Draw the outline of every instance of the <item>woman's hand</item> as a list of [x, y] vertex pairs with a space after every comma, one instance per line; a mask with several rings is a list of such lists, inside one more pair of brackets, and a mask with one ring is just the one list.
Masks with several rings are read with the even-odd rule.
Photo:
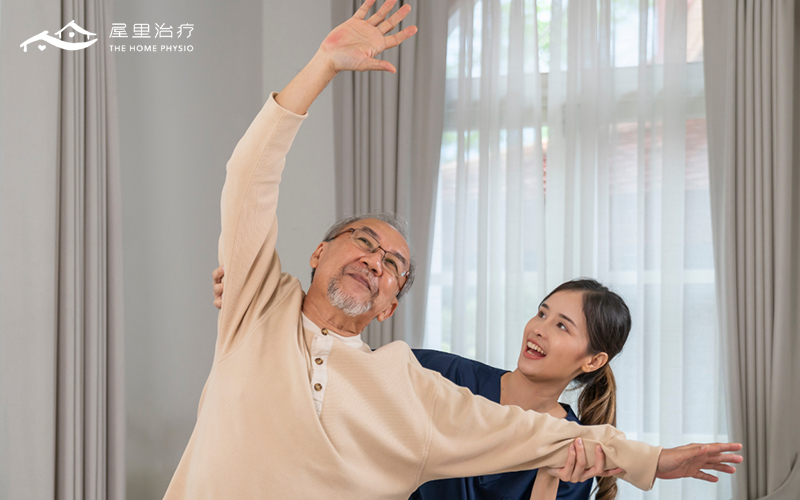
[[656, 474], [656, 478], [665, 479], [672, 479], [690, 477], [716, 483], [718, 478], [702, 471], [702, 469], [722, 472], [731, 474], [735, 472], [735, 468], [725, 463], [742, 463], [743, 456], [727, 453], [741, 450], [742, 445], [737, 443], [714, 443], [712, 444], [692, 444], [670, 449], [663, 449], [659, 458]]
[[212, 272], [213, 288], [214, 299], [213, 303], [216, 308], [221, 309], [222, 301], [223, 286], [222, 279], [224, 275], [224, 267], [220, 266]]
[[577, 438], [569, 448], [566, 464], [564, 468], [543, 468], [546, 472], [562, 481], [576, 483], [585, 481], [595, 477], [604, 477], [613, 476], [624, 472], [622, 468], [617, 468], [609, 470], [605, 470], [605, 456], [601, 446], [597, 446], [595, 452], [595, 465], [590, 468], [586, 469], [586, 457], [583, 443], [581, 438]]
[[331, 31], [320, 46], [319, 53], [324, 54], [333, 72], [380, 70], [395, 73], [396, 69], [391, 63], [374, 58], [383, 51], [394, 47], [415, 34], [418, 29], [413, 25], [393, 35], [386, 35], [402, 21], [411, 10], [411, 6], [406, 4], [388, 19], [386, 17], [398, 0], [387, 0], [375, 14], [366, 19], [367, 13], [376, 0], [366, 0], [351, 18]]

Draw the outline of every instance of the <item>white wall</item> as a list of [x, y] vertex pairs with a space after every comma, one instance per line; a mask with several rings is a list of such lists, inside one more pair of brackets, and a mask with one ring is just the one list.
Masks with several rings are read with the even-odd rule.
[[[280, 231], [277, 247], [284, 270], [298, 277], [306, 290], [310, 281], [309, 258], [329, 226], [336, 220], [334, 178], [333, 121], [332, 91], [330, 85], [312, 106], [287, 158], [286, 168], [283, 174], [278, 212]], [[300, 71], [315, 53], [324, 37], [331, 29], [330, 1], [275, 1], [265, 0], [263, 14], [264, 38], [263, 77], [264, 99], [273, 91], [278, 91]]]
[[[330, 8], [327, 2], [312, 2], [325, 7], [320, 11], [310, 11], [310, 3], [249, 0], [198, 3], [190, 0], [115, 0], [113, 21], [126, 23], [130, 32], [133, 23], [148, 23], [195, 24], [190, 41], [194, 48], [192, 53], [116, 53], [119, 92], [122, 180], [126, 351], [127, 456], [128, 500], [162, 498], [194, 426], [200, 393], [210, 369], [216, 330], [217, 311], [212, 304], [210, 272], [217, 266], [217, 245], [220, 224], [219, 203], [225, 164], [239, 138], [263, 103], [268, 90], [280, 90], [313, 54], [330, 25]], [[279, 249], [285, 270], [297, 275], [308, 285], [308, 257], [335, 213], [332, 132], [332, 106], [328, 90], [312, 108], [288, 158], [281, 189]]]

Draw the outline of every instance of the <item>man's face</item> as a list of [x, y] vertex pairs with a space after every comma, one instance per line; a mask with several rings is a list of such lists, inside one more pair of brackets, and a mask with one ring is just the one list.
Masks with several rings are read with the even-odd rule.
[[[391, 316], [397, 304], [396, 296], [405, 278], [400, 278], [400, 282], [383, 264], [384, 253], [380, 248], [371, 253], [364, 250], [353, 242], [352, 233], [347, 232], [328, 242], [322, 243], [312, 255], [310, 264], [316, 269], [313, 285], [325, 287], [328, 301], [349, 316], [369, 315], [371, 319], [377, 316], [380, 322]], [[399, 232], [385, 222], [374, 219], [363, 219], [342, 229], [359, 229], [370, 235], [383, 249], [398, 256], [408, 264], [410, 258], [410, 252], [406, 242]]]

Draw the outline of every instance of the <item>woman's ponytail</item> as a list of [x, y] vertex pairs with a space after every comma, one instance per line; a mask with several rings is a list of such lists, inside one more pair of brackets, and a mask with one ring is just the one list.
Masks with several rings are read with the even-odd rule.
[[[578, 400], [578, 406], [581, 423], [585, 425], [596, 425], [609, 424], [616, 427], [616, 383], [611, 367], [606, 363], [596, 374], [592, 379], [587, 382]], [[617, 494], [616, 477], [597, 478], [597, 485], [596, 500], [613, 500]]]
[[609, 424], [616, 427], [616, 384], [612, 369], [609, 364], [605, 364], [591, 380], [587, 382], [578, 400], [578, 406], [581, 423], [585, 425], [596, 425]]

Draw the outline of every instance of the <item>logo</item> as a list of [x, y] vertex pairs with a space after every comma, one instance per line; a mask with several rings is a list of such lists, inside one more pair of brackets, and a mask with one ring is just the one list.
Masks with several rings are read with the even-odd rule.
[[[42, 41], [61, 49], [74, 51], [84, 49], [96, 43], [98, 39], [96, 38], [83, 42], [67, 42], [61, 39], [62, 33], [69, 28], [71, 29], [68, 33], [69, 38], [74, 38], [77, 32], [89, 38], [97, 35], [82, 28], [73, 21], [71, 21], [55, 34], [59, 37], [57, 38], [49, 35], [47, 30], [44, 31], [28, 39], [20, 45], [26, 53], [28, 44], [39, 41]], [[47, 46], [43, 44], [36, 45], [40, 51], [46, 50]]]
[[[109, 51], [114, 52], [192, 52], [194, 49], [193, 45], [179, 43], [185, 40], [181, 40], [175, 45], [172, 40], [181, 38], [190, 39], [195, 25], [188, 22], [181, 24], [175, 28], [171, 25], [167, 26], [166, 22], [152, 24], [155, 29], [154, 35], [150, 33], [150, 23], [136, 23], [132, 24], [133, 34], [130, 38], [127, 23], [112, 23], [109, 39], [132, 38], [134, 42], [140, 42], [144, 39], [160, 39], [163, 44], [147, 43], [135, 43], [131, 44], [117, 43], [109, 43]], [[162, 40], [166, 38], [174, 39], [169, 41]]]

